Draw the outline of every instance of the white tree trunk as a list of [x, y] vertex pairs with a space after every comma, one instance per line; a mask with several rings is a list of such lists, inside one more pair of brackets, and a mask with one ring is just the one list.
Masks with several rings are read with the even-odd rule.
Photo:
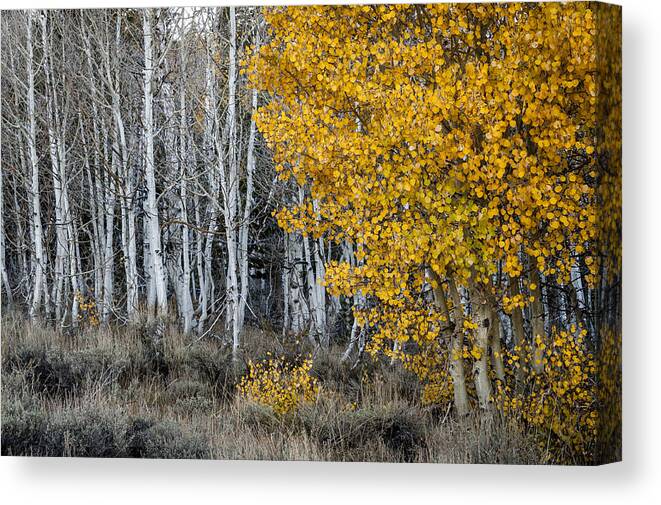
[[[92, 232], [90, 238], [93, 260], [94, 284], [94, 293], [95, 303], [98, 305], [100, 301], [98, 297], [101, 291], [101, 287], [100, 280], [102, 276], [103, 263], [102, 236], [103, 235], [100, 229], [99, 202], [96, 183], [96, 175], [93, 176], [93, 170], [90, 164], [89, 153], [89, 149], [85, 132], [85, 126], [81, 120], [80, 131], [83, 150], [83, 163], [87, 177], [88, 185], [92, 201], [90, 207]], [[84, 296], [90, 295], [85, 288]]]
[[121, 16], [117, 16], [115, 27], [115, 60], [111, 59], [109, 52], [104, 53], [105, 78], [111, 97], [111, 109], [113, 121], [113, 142], [116, 147], [119, 160], [121, 179], [123, 183], [120, 188], [121, 192], [121, 200], [120, 204], [122, 233], [122, 248], [124, 259], [124, 269], [125, 277], [127, 318], [129, 322], [134, 320], [137, 313], [139, 300], [137, 279], [138, 271], [137, 266], [136, 219], [134, 205], [134, 196], [135, 192], [133, 167], [129, 162], [129, 153], [123, 116], [120, 104], [121, 100], [119, 88], [121, 79], [118, 66], [118, 54], [122, 46], [121, 33]]
[[180, 110], [179, 115], [180, 120], [179, 129], [179, 158], [180, 168], [179, 172], [180, 182], [180, 209], [179, 219], [182, 223], [180, 227], [181, 241], [181, 262], [179, 266], [181, 275], [179, 282], [180, 286], [180, 314], [183, 320], [183, 332], [188, 335], [192, 329], [194, 311], [191, 296], [191, 280], [192, 274], [190, 260], [190, 233], [188, 225], [188, 192], [187, 181], [189, 164], [193, 165], [189, 154], [187, 114], [185, 88], [186, 76], [186, 54], [183, 43], [180, 50], [180, 59], [181, 71], [179, 103]]
[[476, 358], [473, 365], [473, 376], [479, 403], [481, 409], [486, 410], [491, 410], [491, 392], [492, 392], [488, 366], [489, 360], [489, 339], [492, 325], [499, 323], [496, 321], [492, 320], [489, 306], [486, 298], [474, 284], [471, 291], [471, 297], [474, 314], [474, 323], [478, 325], [475, 334], [475, 343], [479, 351], [479, 358]]
[[283, 239], [284, 257], [282, 272], [283, 300], [283, 325], [282, 323], [283, 336], [286, 336], [291, 329], [290, 306], [291, 293], [290, 284], [290, 267], [289, 234], [285, 232]]
[[[310, 311], [311, 313], [310, 340], [321, 346], [323, 349], [327, 349], [329, 344], [327, 328], [326, 327], [326, 311], [325, 288], [321, 282], [325, 274], [325, 270], [320, 250], [323, 251], [323, 243], [322, 239], [315, 240], [306, 236], [302, 236], [303, 244]], [[304, 189], [299, 186], [298, 191], [300, 204], [304, 201]], [[309, 245], [312, 240], [312, 246]], [[313, 206], [316, 205], [313, 201]]]
[[43, 67], [45, 79], [46, 119], [49, 143], [49, 149], [54, 196], [55, 216], [54, 224], [56, 232], [56, 253], [54, 267], [54, 278], [52, 298], [55, 303], [55, 317], [58, 321], [62, 319], [64, 296], [63, 290], [66, 272], [65, 267], [68, 254], [65, 224], [63, 216], [63, 177], [64, 167], [61, 166], [60, 153], [60, 144], [61, 140], [56, 123], [58, 114], [51, 67], [50, 41], [48, 33], [47, 19], [48, 15], [45, 10], [40, 16], [42, 48], [43, 54]]
[[[450, 373], [453, 382], [454, 396], [454, 403], [458, 416], [465, 416], [469, 411], [468, 397], [465, 382], [465, 377], [463, 355], [464, 315], [460, 295], [453, 279], [448, 280], [449, 289], [452, 302], [452, 313], [454, 325], [453, 333], [451, 338], [450, 359]], [[440, 306], [444, 304], [444, 293], [439, 279], [437, 279], [436, 298]]]
[[[84, 159], [87, 166], [89, 177], [89, 184], [93, 202], [91, 206], [92, 211], [94, 239], [93, 244], [95, 264], [94, 272], [94, 296], [96, 305], [103, 311], [104, 272], [106, 263], [106, 254], [105, 211], [104, 207], [105, 197], [102, 181], [102, 171], [99, 152], [101, 141], [99, 129], [99, 117], [97, 104], [98, 95], [95, 80], [90, 36], [86, 34], [83, 38], [89, 77], [91, 96], [92, 143], [90, 146], [86, 140], [85, 125], [81, 123], [81, 137], [83, 141]], [[89, 151], [91, 147], [93, 155], [93, 171], [89, 165]]]
[[237, 74], [236, 61], [236, 16], [234, 7], [229, 7], [230, 25], [229, 67], [228, 74], [228, 108], [227, 112], [228, 150], [227, 176], [222, 166], [220, 171], [221, 179], [221, 186], [224, 198], [224, 211], [226, 238], [227, 260], [226, 289], [227, 293], [226, 314], [226, 327], [232, 336], [232, 350], [233, 358], [237, 360], [240, 341], [239, 303], [238, 266], [238, 241], [237, 232], [238, 200], [239, 196], [238, 189], [238, 161], [236, 153], [237, 134], [236, 115], [236, 78]]
[[[103, 287], [102, 322], [107, 323], [113, 310], [114, 286], [114, 246], [113, 242], [114, 236], [115, 200], [115, 194], [112, 187], [111, 175], [106, 173], [104, 176], [105, 183], [103, 188], [104, 194], [103, 203], [103, 212], [105, 220], [104, 225], [105, 232], [104, 245]], [[108, 134], [104, 132], [104, 138]]]
[[35, 319], [42, 305], [42, 295], [44, 296], [43, 305], [47, 311], [48, 305], [48, 289], [46, 275], [46, 259], [43, 242], [43, 231], [41, 217], [38, 158], [36, 148], [36, 117], [35, 106], [34, 65], [32, 27], [32, 11], [28, 11], [27, 18], [27, 47], [28, 57], [26, 62], [28, 79], [27, 90], [27, 102], [29, 126], [27, 140], [31, 173], [31, 185], [30, 189], [32, 205], [31, 226], [34, 251], [34, 263], [33, 267], [34, 273], [32, 296], [30, 311], [30, 318]]
[[302, 240], [304, 256], [306, 279], [308, 297], [308, 301], [311, 318], [310, 319], [309, 338], [313, 345], [318, 346], [321, 333], [319, 323], [319, 313], [318, 300], [316, 290], [316, 284], [309, 243], [307, 236], [303, 235]]
[[67, 165], [67, 150], [65, 138], [66, 115], [60, 106], [60, 99], [56, 89], [50, 38], [48, 32], [48, 15], [45, 11], [41, 17], [44, 70], [46, 85], [47, 122], [54, 192], [55, 196], [56, 255], [55, 270], [56, 282], [55, 303], [56, 319], [64, 321], [65, 310], [64, 303], [69, 282], [71, 286], [70, 296], [71, 302], [71, 321], [73, 325], [77, 325], [79, 300], [78, 295], [80, 290], [75, 246], [77, 242], [69, 200]]
[[145, 209], [148, 222], [148, 237], [149, 250], [153, 271], [153, 279], [156, 296], [156, 307], [149, 307], [150, 313], [155, 309], [159, 316], [167, 314], [167, 297], [163, 259], [163, 252], [161, 246], [161, 236], [156, 193], [154, 154], [153, 98], [152, 83], [154, 69], [153, 64], [153, 45], [151, 11], [146, 8], [143, 12], [144, 74], [143, 78], [144, 92], [144, 130], [145, 152], [145, 175], [147, 190], [147, 197]]
[[[216, 200], [220, 193], [219, 174], [224, 168], [222, 157], [222, 148], [217, 129], [218, 121], [214, 72], [215, 64], [213, 57], [213, 32], [210, 28], [207, 33], [206, 42], [205, 97], [204, 106], [205, 110], [203, 144], [205, 161], [208, 167], [208, 181], [210, 197], [208, 230], [206, 234], [201, 231], [205, 225], [201, 215], [199, 195], [194, 197], [196, 222], [198, 228], [197, 237], [197, 249], [196, 253], [199, 283], [199, 288], [197, 333], [203, 334], [208, 316], [211, 293], [211, 271], [213, 247], [218, 221], [218, 206]], [[209, 22], [213, 26], [213, 17]]]
[[[305, 281], [306, 273], [303, 246], [301, 237], [291, 234], [287, 234], [286, 249], [286, 262], [285, 269], [289, 278], [289, 298], [290, 316], [289, 331], [293, 334], [297, 336], [309, 328], [310, 322], [310, 310], [305, 292]], [[311, 344], [316, 345], [316, 341], [313, 340]]]
[[[257, 90], [253, 88], [251, 100], [251, 116], [246, 163], [246, 188], [244, 201], [243, 216], [239, 228], [239, 269], [241, 285], [241, 289], [238, 308], [238, 323], [239, 331], [243, 328], [245, 317], [245, 312], [249, 291], [249, 253], [248, 248], [250, 220], [251, 216], [253, 193], [253, 182], [255, 167], [255, 149], [256, 127], [254, 116], [257, 109], [258, 101], [258, 97]], [[259, 34], [259, 29], [256, 30], [255, 51], [259, 50], [260, 43]]]
[[1, 300], [10, 304], [13, 302], [12, 296], [12, 292], [7, 272], [5, 254], [6, 256], [6, 245], [4, 222], [4, 200], [3, 196], [4, 191], [3, 184], [3, 170], [0, 170], [0, 274], [2, 283], [2, 287], [4, 290], [4, 298]]
[[316, 298], [316, 310], [317, 330], [319, 333], [320, 343], [323, 349], [328, 350], [330, 346], [330, 337], [327, 326], [327, 316], [326, 289], [323, 283], [325, 276], [325, 269], [323, 256], [324, 246], [324, 242], [322, 238], [318, 238], [316, 242], [313, 242], [314, 246], [315, 268], [315, 279], [314, 290]]
[[[349, 343], [342, 356], [341, 361], [344, 362], [348, 360], [353, 350], [359, 342], [359, 340], [363, 332], [358, 323], [358, 319], [354, 317], [351, 330]], [[356, 259], [352, 243], [346, 241], [342, 243], [342, 254], [341, 261], [349, 264], [352, 268], [356, 266]], [[353, 297], [353, 310], [364, 308], [365, 302], [365, 297], [361, 291], [358, 291]]]

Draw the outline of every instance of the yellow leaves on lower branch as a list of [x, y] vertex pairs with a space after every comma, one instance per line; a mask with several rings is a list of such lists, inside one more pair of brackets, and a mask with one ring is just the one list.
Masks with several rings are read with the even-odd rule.
[[465, 320], [463, 323], [463, 326], [465, 330], [469, 331], [474, 330], [478, 328], [478, 324], [472, 321]]
[[472, 345], [470, 349], [466, 346], [464, 346], [463, 358], [467, 358], [465, 359], [472, 358], [476, 360], [482, 359], [481, 358], [483, 354], [483, 350], [480, 347], [476, 345]]
[[[541, 372], [535, 373], [527, 360], [533, 354], [529, 343], [500, 351], [506, 374], [505, 382], [494, 379], [493, 403], [504, 416], [517, 418], [539, 435], [540, 444], [554, 463], [589, 463], [598, 440], [606, 440], [621, 427], [621, 383], [619, 371], [621, 366], [619, 341], [612, 330], [602, 335], [602, 347], [599, 354], [593, 353], [584, 338], [586, 331], [574, 326], [571, 331], [555, 331], [539, 340], [548, 342], [543, 346], [538, 345], [542, 350], [540, 357], [543, 366]], [[447, 405], [453, 401], [453, 382], [449, 373], [451, 354], [442, 338], [432, 340], [418, 339], [417, 352], [412, 354], [399, 349], [387, 351], [387, 356], [399, 360], [405, 369], [415, 374], [422, 385], [421, 400], [422, 405]], [[465, 359], [465, 372], [469, 395], [473, 395], [470, 364], [480, 359], [483, 351], [473, 344], [464, 346], [459, 358]], [[371, 347], [372, 355], [390, 347], [383, 342], [378, 348]], [[517, 384], [517, 378], [523, 378], [524, 384]]]
[[622, 427], [622, 369], [621, 332], [608, 328], [601, 331], [601, 348], [597, 358], [598, 376], [598, 396], [600, 408], [599, 427], [599, 433], [598, 438], [602, 444], [606, 445], [619, 438]]
[[[545, 447], [556, 458], [561, 458], [555, 463], [588, 462], [596, 443], [599, 420], [599, 384], [597, 380], [597, 364], [582, 337], [581, 332], [574, 334], [564, 331], [557, 331], [550, 334], [541, 356], [542, 372], [527, 374], [525, 384], [517, 386], [514, 369], [508, 367], [506, 384], [498, 382], [494, 395], [494, 402], [504, 415], [517, 417], [538, 431]], [[505, 363], [511, 365], [521, 362], [523, 357], [530, 355], [530, 348], [504, 351]]]
[[77, 322], [83, 324], [87, 324], [93, 327], [100, 325], [100, 319], [95, 298], [92, 296], [85, 296], [79, 290], [75, 295], [75, 299], [78, 304], [78, 311]]
[[250, 361], [248, 374], [242, 378], [237, 387], [239, 393], [242, 397], [271, 408], [277, 415], [283, 415], [294, 411], [303, 403], [313, 402], [317, 398], [319, 387], [317, 379], [310, 375], [313, 360], [307, 359], [297, 365], [286, 362], [284, 358], [280, 357], [256, 363]]

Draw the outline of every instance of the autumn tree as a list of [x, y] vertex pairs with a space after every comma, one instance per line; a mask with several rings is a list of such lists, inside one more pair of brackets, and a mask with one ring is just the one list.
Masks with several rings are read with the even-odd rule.
[[[266, 10], [271, 39], [252, 59], [251, 74], [254, 85], [268, 93], [272, 100], [258, 110], [257, 124], [270, 144], [278, 172], [304, 189], [305, 199], [281, 210], [277, 217], [285, 230], [354, 244], [360, 264], [332, 260], [326, 269], [325, 283], [334, 294], [366, 293], [373, 304], [355, 311], [356, 320], [371, 329], [371, 351], [401, 357], [400, 345], [412, 341], [419, 348], [440, 342], [449, 364], [455, 406], [461, 415], [469, 409], [466, 380], [472, 376], [477, 402], [484, 409], [492, 408], [492, 369], [504, 381], [501, 347], [508, 341], [525, 373], [543, 373], [552, 326], [570, 326], [568, 315], [595, 311], [588, 300], [605, 270], [618, 277], [618, 265], [603, 266], [597, 241], [602, 237], [596, 211], [604, 204], [603, 187], [617, 193], [617, 178], [604, 182], [603, 173], [619, 173], [617, 146], [600, 144], [603, 127], [598, 121], [600, 86], [598, 68], [597, 21], [616, 17], [618, 12], [588, 4], [521, 4], [515, 3], [276, 8]], [[557, 295], [567, 307], [561, 320], [550, 320], [549, 302]], [[574, 317], [574, 339], [587, 329], [595, 341], [599, 330]], [[619, 213], [608, 216], [610, 237], [619, 230]], [[611, 149], [609, 169], [604, 170], [602, 148]]]

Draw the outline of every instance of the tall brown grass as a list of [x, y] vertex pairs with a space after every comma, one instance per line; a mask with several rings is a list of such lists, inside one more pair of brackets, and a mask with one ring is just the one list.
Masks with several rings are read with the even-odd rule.
[[341, 348], [316, 356], [312, 372], [321, 385], [317, 400], [281, 417], [268, 408], [237, 396], [236, 388], [248, 360], [259, 360], [269, 353], [293, 359], [312, 353], [304, 340], [284, 339], [272, 333], [254, 329], [244, 334], [243, 361], [233, 365], [227, 344], [220, 338], [195, 339], [168, 328], [161, 344], [153, 344], [146, 321], [132, 326], [89, 328], [68, 332], [42, 324], [33, 324], [13, 312], [2, 317], [2, 455], [15, 455], [288, 460], [532, 464], [545, 462], [545, 456], [523, 427], [496, 416], [456, 420], [447, 408], [422, 408], [417, 380], [395, 364], [367, 359], [357, 367], [340, 363]]

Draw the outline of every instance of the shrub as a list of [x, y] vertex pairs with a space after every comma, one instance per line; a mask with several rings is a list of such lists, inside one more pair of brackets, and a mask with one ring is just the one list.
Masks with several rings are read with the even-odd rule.
[[208, 398], [195, 396], [196, 397], [186, 397], [175, 400], [173, 406], [173, 410], [177, 413], [183, 415], [189, 415], [196, 412], [210, 413], [214, 407], [214, 404], [212, 400]]
[[72, 394], [81, 389], [84, 377], [80, 369], [74, 369], [70, 361], [66, 360], [61, 352], [47, 352], [43, 350], [36, 351], [26, 350], [20, 354], [23, 366], [30, 370], [31, 381], [36, 391], [50, 396]]
[[431, 463], [454, 464], [538, 464], [543, 461], [540, 448], [531, 437], [529, 431], [518, 418], [510, 417], [506, 418], [498, 414], [488, 417], [474, 414], [462, 419], [461, 422], [444, 422], [426, 423], [424, 429], [424, 438], [426, 445], [420, 460]]
[[345, 404], [338, 396], [323, 394], [315, 404], [306, 406], [300, 410], [299, 417], [306, 432], [332, 454], [334, 460], [370, 460], [370, 451], [380, 444], [390, 451], [387, 460], [408, 462], [416, 459], [419, 449], [425, 446], [422, 427], [423, 417], [418, 409], [402, 404], [391, 404], [360, 408], [353, 404]]
[[238, 390], [242, 397], [270, 407], [278, 415], [286, 414], [297, 409], [301, 403], [310, 402], [316, 399], [319, 389], [317, 380], [309, 374], [313, 363], [311, 359], [305, 360], [299, 365], [286, 362], [282, 357], [254, 363], [250, 360], [248, 375], [243, 377], [238, 386]]
[[60, 350], [50, 350], [27, 348], [21, 348], [12, 353], [3, 364], [4, 372], [9, 373], [18, 370], [24, 371], [35, 392], [54, 397], [80, 394], [84, 385], [94, 382], [101, 387], [115, 383], [127, 367], [128, 361], [117, 359], [109, 353], [102, 350], [90, 349], [65, 353]]
[[148, 324], [141, 328], [140, 335], [143, 350], [142, 361], [146, 372], [159, 376], [163, 378], [167, 378], [170, 372], [170, 365], [166, 359], [163, 335], [164, 331], [163, 326], [164, 324], [161, 320]]
[[12, 404], [3, 411], [2, 428], [2, 455], [97, 457], [128, 457], [185, 459], [210, 457], [211, 452], [207, 442], [201, 437], [186, 434], [172, 421], [157, 422], [141, 419], [129, 420], [123, 415], [96, 408], [74, 409], [63, 411], [47, 412], [39, 409], [25, 410], [20, 405]]
[[126, 433], [126, 441], [127, 453], [128, 457], [171, 459], [201, 459], [210, 457], [211, 452], [207, 442], [202, 437], [184, 434], [178, 426], [172, 421], [165, 421], [157, 423], [139, 418], [131, 422]]
[[165, 402], [172, 405], [175, 411], [184, 415], [188, 415], [196, 411], [205, 412], [209, 412], [213, 406], [213, 387], [207, 384], [198, 381], [182, 379], [169, 384], [165, 392], [164, 397]]
[[200, 379], [211, 385], [215, 394], [221, 399], [227, 401], [231, 401], [235, 393], [236, 375], [231, 359], [231, 354], [218, 350], [212, 351], [208, 349], [198, 347], [192, 349], [185, 358], [185, 365], [186, 369], [193, 373], [197, 373]]
[[38, 410], [25, 411], [19, 408], [12, 408], [3, 413], [2, 434], [2, 455], [59, 456], [94, 457], [123, 457], [125, 443], [124, 436], [124, 424], [120, 417], [94, 410], [57, 412], [51, 414]]
[[324, 353], [315, 359], [311, 370], [311, 374], [318, 379], [320, 384], [324, 386], [324, 389], [337, 391], [357, 399], [360, 394], [362, 366], [351, 367], [349, 364], [341, 363], [337, 357]]
[[237, 404], [236, 415], [235, 421], [242, 431], [245, 427], [249, 431], [256, 434], [262, 432], [272, 433], [280, 430], [285, 427], [282, 418], [278, 416], [270, 406], [252, 401], [242, 402]]

